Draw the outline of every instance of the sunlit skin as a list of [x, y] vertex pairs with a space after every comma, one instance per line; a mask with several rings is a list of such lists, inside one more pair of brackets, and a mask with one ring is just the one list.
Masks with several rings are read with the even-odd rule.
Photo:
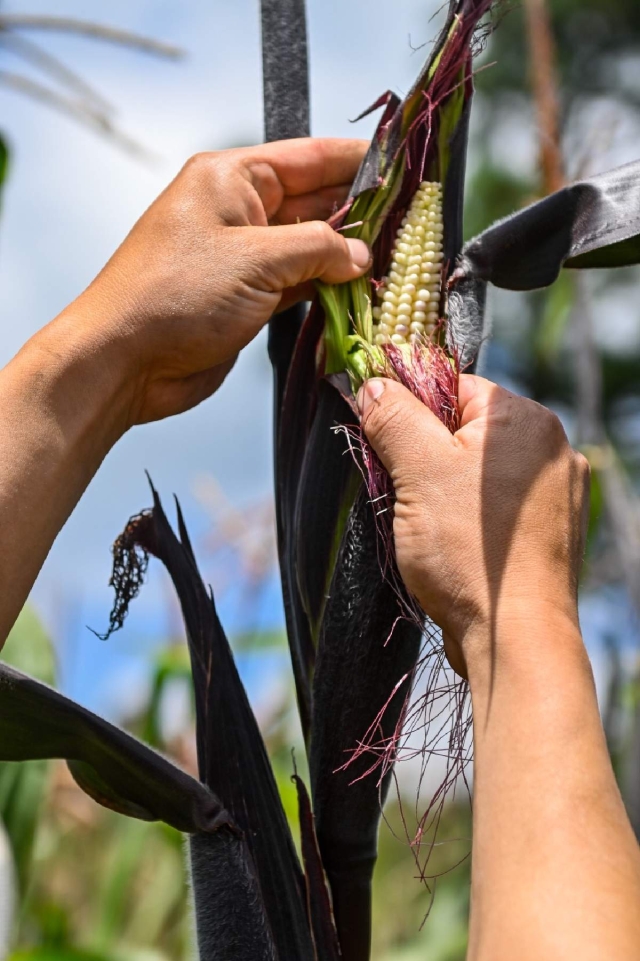
[[221, 384], [239, 352], [259, 331], [275, 311], [311, 294], [313, 277], [334, 283], [361, 277], [369, 265], [370, 251], [361, 240], [345, 240], [324, 222], [345, 199], [368, 143], [356, 140], [302, 140], [194, 156], [139, 221], [88, 290], [34, 337], [0, 373], [0, 639], [3, 643], [57, 534], [110, 448], [132, 426], [183, 412], [209, 397]]
[[[589, 663], [580, 636], [576, 602], [588, 493], [588, 467], [571, 449], [558, 422], [548, 411], [476, 377], [461, 377], [462, 426], [453, 438], [435, 417], [397, 383], [371, 381], [359, 395], [365, 430], [393, 478], [398, 498], [394, 525], [400, 572], [425, 609], [444, 629], [450, 663], [470, 680], [475, 720], [474, 830], [470, 961], [632, 960], [640, 957], [640, 858], [615, 782], [606, 750]], [[133, 426], [184, 412], [212, 394], [228, 374], [239, 351], [259, 332], [273, 312], [310, 294], [310, 281], [343, 282], [362, 276], [371, 262], [367, 246], [334, 233], [324, 221], [345, 198], [367, 144], [356, 140], [303, 140], [194, 157], [145, 214], [88, 290], [26, 344], [0, 374], [0, 640], [5, 639], [57, 534], [108, 451]]]
[[580, 633], [576, 596], [587, 520], [589, 468], [584, 458], [571, 449], [557, 416], [478, 377], [463, 375], [460, 382], [461, 427], [453, 437], [438, 419], [397, 382], [370, 380], [358, 395], [366, 434], [392, 476], [397, 497], [394, 530], [399, 569], [407, 585], [443, 631], [451, 665], [469, 679], [474, 715], [474, 778], [472, 879], [469, 961], [634, 961], [640, 957], [640, 854], [615, 781], [600, 719], [592, 673]]

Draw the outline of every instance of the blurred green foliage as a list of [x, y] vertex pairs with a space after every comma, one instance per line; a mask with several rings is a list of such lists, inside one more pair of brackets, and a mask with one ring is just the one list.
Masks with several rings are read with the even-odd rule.
[[9, 169], [9, 152], [5, 140], [0, 133], [0, 190], [1, 190]]
[[[4, 825], [11, 846], [20, 893], [24, 894], [28, 883], [34, 839], [48, 774], [48, 763], [43, 761], [31, 761], [21, 764], [0, 762], [0, 819]], [[20, 615], [2, 651], [2, 659], [16, 668], [49, 684], [54, 684], [55, 665], [52, 647], [48, 638], [31, 608], [26, 608]]]
[[[128, 820], [97, 806], [78, 789], [62, 762], [52, 762], [37, 782], [30, 779], [29, 811], [30, 843], [15, 845], [23, 879], [20, 908], [15, 919], [13, 961], [182, 961], [193, 956], [188, 882], [183, 837], [165, 825]], [[466, 916], [468, 903], [470, 814], [468, 803], [448, 807], [443, 817], [440, 837], [460, 839], [436, 847], [429, 865], [430, 873], [442, 876], [435, 886], [438, 895], [432, 900], [433, 884], [414, 880], [417, 869], [405, 832], [403, 814], [396, 799], [387, 808], [375, 885], [375, 957], [381, 961], [407, 961], [427, 955], [431, 961], [463, 961], [466, 944]], [[173, 756], [187, 769], [196, 763], [192, 753], [192, 715], [181, 732], [166, 724], [167, 696], [171, 683], [188, 680], [187, 646], [173, 642], [155, 656], [147, 705], [126, 726], [137, 734], [150, 733], [155, 747]], [[291, 779], [293, 770], [292, 743], [299, 772], [308, 777], [291, 688], [283, 687], [281, 696], [261, 719], [285, 809], [297, 839], [298, 825], [296, 791]], [[32, 611], [24, 611], [5, 649], [13, 664], [51, 681], [53, 670], [52, 649]], [[252, 656], [259, 658], [283, 647], [281, 634], [258, 635]], [[0, 772], [0, 786], [9, 769], [14, 777], [28, 766], [5, 764]], [[21, 836], [10, 816], [6, 824], [13, 842]], [[167, 727], [173, 731], [168, 740], [163, 733]], [[241, 643], [246, 652], [247, 637]]]

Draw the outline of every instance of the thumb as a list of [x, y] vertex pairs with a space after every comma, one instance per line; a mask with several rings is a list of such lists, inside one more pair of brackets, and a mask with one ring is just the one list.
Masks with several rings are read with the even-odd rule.
[[362, 426], [368, 440], [392, 478], [394, 485], [400, 480], [408, 481], [417, 480], [424, 475], [426, 458], [431, 462], [438, 459], [438, 454], [452, 449], [453, 439], [448, 430], [435, 415], [405, 387], [394, 381], [376, 377], [365, 382], [358, 394], [357, 401], [361, 416]]
[[371, 251], [362, 240], [345, 238], [323, 221], [312, 221], [293, 225], [251, 228], [241, 228], [249, 241], [253, 263], [268, 290], [275, 292], [297, 286], [311, 280], [318, 279], [330, 284], [342, 283], [361, 277], [370, 267], [372, 259]]

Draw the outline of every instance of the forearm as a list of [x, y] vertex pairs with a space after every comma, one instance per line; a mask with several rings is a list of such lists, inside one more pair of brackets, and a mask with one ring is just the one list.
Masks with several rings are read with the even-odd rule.
[[475, 750], [472, 900], [469, 961], [533, 961], [563, 959], [630, 961], [640, 956], [640, 857], [613, 775], [600, 720], [590, 666], [577, 628], [572, 620], [529, 610], [524, 616], [503, 620], [496, 630], [493, 656], [469, 671], [474, 713]]
[[122, 374], [122, 358], [116, 355], [116, 348], [98, 336], [91, 301], [82, 298], [30, 341], [0, 373], [0, 582], [2, 586], [0, 605], [0, 647], [10, 630], [57, 535], [111, 446], [126, 426], [126, 386]]

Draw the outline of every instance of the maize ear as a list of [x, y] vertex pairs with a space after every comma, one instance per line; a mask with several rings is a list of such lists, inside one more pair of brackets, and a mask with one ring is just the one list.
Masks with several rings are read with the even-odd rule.
[[388, 278], [384, 277], [377, 291], [378, 303], [373, 309], [374, 325], [373, 329], [374, 343], [380, 345], [390, 342], [399, 346], [432, 336], [438, 322], [443, 252], [442, 186], [438, 183], [425, 181], [420, 186], [401, 225], [393, 251]]

